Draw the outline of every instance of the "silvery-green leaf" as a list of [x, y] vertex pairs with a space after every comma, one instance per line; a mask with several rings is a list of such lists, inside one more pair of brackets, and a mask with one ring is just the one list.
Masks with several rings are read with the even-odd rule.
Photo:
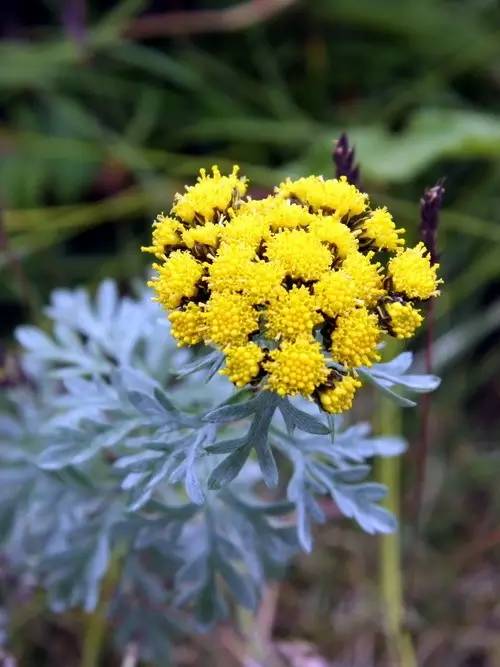
[[217, 454], [230, 453], [244, 445], [248, 442], [247, 436], [241, 438], [231, 439], [225, 440], [211, 444], [205, 447], [205, 451], [210, 453]]
[[56, 470], [71, 465], [78, 465], [83, 463], [94, 457], [100, 449], [99, 444], [89, 445], [83, 448], [81, 443], [77, 442], [69, 442], [66, 444], [59, 444], [51, 446], [45, 449], [38, 458], [37, 463], [42, 469], [51, 470]]
[[329, 433], [330, 429], [319, 419], [295, 407], [289, 399], [282, 399], [279, 404], [279, 408], [285, 419], [294, 424], [296, 428], [309, 433], [324, 435]]
[[225, 359], [223, 354], [219, 353], [219, 355], [214, 359], [209, 367], [208, 367], [205, 379], [207, 383], [211, 380], [223, 365]]
[[390, 375], [399, 376], [405, 373], [410, 367], [413, 361], [413, 353], [406, 351], [401, 353], [391, 360], [386, 362], [381, 362], [373, 364], [370, 368], [377, 372], [378, 371]]
[[254, 590], [249, 581], [248, 576], [242, 573], [238, 573], [233, 567], [230, 561], [219, 560], [218, 569], [237, 601], [244, 607], [251, 610], [255, 610], [257, 603], [257, 598]]
[[104, 531], [99, 537], [96, 544], [95, 550], [88, 564], [86, 574], [87, 584], [84, 605], [84, 609], [88, 612], [92, 611], [96, 608], [99, 597], [100, 582], [107, 570], [110, 554], [109, 536]]
[[405, 374], [407, 375], [398, 376], [397, 380], [397, 384], [405, 387], [417, 393], [426, 393], [431, 392], [438, 388], [441, 382], [440, 378], [434, 375], [428, 374], [417, 375]]
[[220, 406], [207, 413], [203, 418], [204, 421], [216, 423], [225, 423], [245, 418], [257, 412], [263, 404], [263, 400], [261, 395], [258, 396], [249, 400], [239, 403], [231, 403]]
[[208, 353], [204, 355], [190, 363], [183, 365], [176, 373], [178, 377], [184, 377], [187, 375], [197, 372], [206, 368], [210, 366], [214, 363], [217, 358], [218, 360], [221, 354], [217, 351], [206, 352]]
[[251, 444], [249, 443], [235, 450], [220, 463], [216, 467], [211, 473], [208, 480], [208, 488], [214, 490], [222, 488], [234, 479], [239, 473], [247, 460], [251, 450]]
[[264, 483], [270, 488], [276, 487], [278, 483], [279, 479], [278, 471], [275, 459], [269, 441], [265, 439], [254, 441], [254, 447], [261, 472], [262, 472]]
[[140, 412], [145, 415], [155, 417], [165, 416], [165, 409], [156, 399], [149, 395], [138, 391], [129, 391], [127, 394], [128, 399], [133, 406]]
[[16, 329], [16, 337], [19, 343], [26, 349], [30, 351], [35, 352], [41, 356], [41, 357], [50, 356], [55, 352], [57, 352], [57, 348], [46, 334], [36, 327], [32, 326], [21, 326]]
[[98, 288], [96, 295], [96, 305], [97, 313], [100, 319], [107, 322], [111, 321], [116, 309], [118, 300], [118, 290], [115, 282], [111, 280], [104, 280]]
[[125, 456], [121, 457], [114, 463], [114, 467], [118, 469], [126, 469], [130, 468], [135, 471], [139, 471], [150, 465], [152, 461], [154, 461], [163, 458], [163, 453], [156, 451], [146, 450], [133, 455]]
[[396, 393], [387, 387], [387, 383], [377, 378], [377, 376], [372, 374], [368, 369], [363, 369], [359, 368], [358, 371], [359, 375], [365, 380], [374, 385], [401, 407], [414, 407], [416, 403]]

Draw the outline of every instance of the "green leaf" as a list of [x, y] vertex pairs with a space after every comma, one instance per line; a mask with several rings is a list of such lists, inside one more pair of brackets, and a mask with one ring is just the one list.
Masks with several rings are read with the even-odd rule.
[[279, 404], [279, 409], [285, 418], [297, 428], [305, 432], [314, 434], [325, 435], [330, 433], [330, 429], [319, 419], [295, 407], [289, 399], [283, 399]]
[[212, 490], [220, 489], [236, 478], [239, 473], [246, 462], [251, 451], [252, 447], [251, 443], [246, 443], [245, 445], [236, 450], [222, 461], [211, 473], [208, 480], [208, 488]]

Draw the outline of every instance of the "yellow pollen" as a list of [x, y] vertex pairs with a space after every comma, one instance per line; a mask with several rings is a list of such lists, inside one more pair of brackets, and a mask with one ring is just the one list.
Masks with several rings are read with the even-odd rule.
[[350, 275], [343, 270], [326, 272], [314, 286], [314, 292], [318, 306], [324, 313], [330, 317], [335, 317], [352, 309], [357, 304], [357, 287], [355, 282]]
[[331, 349], [333, 358], [348, 367], [352, 368], [363, 365], [368, 366], [380, 359], [377, 347], [382, 333], [378, 325], [378, 319], [376, 315], [367, 311], [364, 307], [354, 309], [354, 310], [337, 318], [335, 328], [332, 335], [332, 344]]
[[365, 255], [359, 252], [351, 254], [343, 261], [342, 266], [343, 271], [351, 276], [356, 286], [356, 293], [357, 297], [363, 300], [366, 306], [373, 306], [385, 292], [383, 288], [382, 279], [379, 272], [381, 267], [379, 263], [372, 263], [373, 255], [373, 251]]
[[226, 362], [226, 366], [223, 370], [219, 371], [221, 375], [225, 375], [238, 387], [243, 387], [256, 377], [260, 371], [260, 364], [264, 356], [264, 351], [256, 344], [251, 342], [243, 345], [227, 347], [224, 351]]
[[321, 176], [310, 176], [293, 181], [289, 179], [281, 184], [277, 189], [278, 194], [286, 198], [295, 198], [317, 211], [335, 212], [340, 219], [345, 216], [350, 217], [361, 214], [366, 210], [368, 203], [368, 196], [361, 192], [345, 178], [324, 180]]
[[197, 284], [203, 273], [203, 265], [193, 257], [189, 252], [185, 251], [175, 250], [163, 264], [154, 264], [153, 266], [158, 273], [157, 277], [148, 282], [148, 286], [152, 287], [156, 293], [156, 300], [168, 309], [173, 309], [179, 306], [183, 298], [188, 298], [196, 296], [198, 292]]
[[334, 246], [334, 252], [336, 257], [343, 259], [349, 255], [357, 252], [358, 248], [358, 241], [347, 226], [340, 222], [338, 218], [334, 216], [321, 216], [317, 215], [309, 228], [310, 232], [321, 241], [329, 245]]
[[438, 264], [431, 265], [429, 255], [424, 245], [421, 241], [417, 246], [401, 251], [389, 261], [388, 267], [388, 271], [393, 283], [394, 289], [397, 293], [402, 293], [410, 298], [427, 299], [439, 294], [438, 285], [442, 281], [437, 278], [437, 274]]
[[213, 221], [217, 214], [225, 213], [229, 207], [234, 206], [245, 193], [247, 186], [246, 179], [238, 177], [239, 167], [234, 165], [231, 175], [222, 176], [217, 166], [212, 166], [212, 175], [207, 175], [206, 171], [202, 169], [195, 185], [187, 186], [185, 194], [177, 194], [172, 209], [172, 213], [188, 224], [198, 219], [208, 222]]
[[205, 319], [207, 330], [206, 336], [207, 340], [223, 348], [233, 345], [240, 345], [246, 343], [250, 334], [258, 329], [258, 314], [245, 297], [231, 293], [214, 293], [210, 298], [206, 306]]
[[154, 254], [160, 260], [169, 247], [182, 245], [181, 234], [184, 228], [181, 223], [175, 219], [159, 214], [153, 224], [152, 245], [140, 247], [142, 251]]
[[405, 304], [398, 302], [395, 302], [385, 305], [385, 309], [390, 319], [390, 324], [391, 332], [395, 337], [400, 339], [411, 338], [414, 334], [417, 328], [421, 325], [423, 318], [419, 311], [410, 304]]
[[269, 260], [281, 263], [289, 277], [302, 279], [307, 281], [318, 279], [330, 266], [332, 262], [332, 257], [329, 251], [316, 237], [304, 230], [294, 230], [282, 231], [267, 242], [266, 256]]
[[301, 395], [309, 397], [317, 387], [325, 381], [328, 375], [328, 370], [319, 342], [299, 339], [294, 342], [284, 341], [281, 347], [270, 352], [270, 360], [264, 363], [264, 367], [269, 373], [267, 383], [268, 388], [282, 396], [289, 395]]
[[361, 385], [359, 380], [351, 376], [346, 376], [335, 383], [334, 387], [323, 390], [319, 392], [319, 396], [321, 404], [325, 411], [329, 413], [340, 413], [349, 410], [352, 406], [353, 400], [356, 392]]
[[191, 250], [196, 244], [208, 245], [206, 246], [215, 247], [218, 243], [222, 228], [221, 226], [213, 223], [205, 223], [207, 224], [191, 227], [182, 231], [182, 239], [185, 245]]
[[178, 346], [186, 346], [195, 345], [202, 342], [205, 336], [205, 320], [204, 311], [200, 305], [189, 302], [185, 309], [172, 311], [169, 316], [171, 324], [171, 332], [173, 336], [178, 342]]
[[400, 246], [404, 245], [404, 239], [400, 238], [400, 234], [405, 232], [404, 228], [397, 229], [391, 215], [386, 207], [374, 209], [363, 223], [362, 227], [364, 236], [373, 242], [373, 244], [377, 249], [382, 250], [396, 251]]
[[266, 313], [266, 332], [270, 338], [290, 340], [292, 341], [299, 337], [312, 337], [313, 328], [322, 321], [322, 317], [317, 311], [317, 303], [306, 287], [292, 288], [289, 292], [283, 289], [281, 295], [268, 306]]

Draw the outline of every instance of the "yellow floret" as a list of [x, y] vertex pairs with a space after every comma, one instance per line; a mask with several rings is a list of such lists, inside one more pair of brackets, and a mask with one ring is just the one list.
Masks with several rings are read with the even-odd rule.
[[314, 280], [319, 278], [330, 266], [332, 262], [332, 257], [330, 252], [316, 237], [304, 230], [286, 230], [271, 238], [267, 243], [266, 256], [272, 261], [276, 261], [283, 266], [287, 274], [293, 278], [300, 278], [304, 280]]
[[317, 215], [308, 230], [319, 239], [319, 240], [335, 247], [335, 255], [342, 259], [358, 250], [358, 241], [356, 237], [345, 224], [341, 223], [337, 217], [333, 216], [323, 216]]
[[424, 244], [421, 241], [417, 246], [401, 251], [389, 261], [388, 268], [388, 272], [392, 279], [392, 283], [395, 291], [404, 294], [410, 298], [426, 299], [439, 295], [438, 284], [442, 281], [437, 278], [437, 274], [438, 264], [431, 265], [429, 256]]
[[249, 211], [244, 213], [241, 209], [235, 215], [234, 211], [231, 218], [227, 224], [220, 228], [221, 242], [233, 245], [246, 245], [251, 246], [254, 250], [258, 248], [261, 242], [269, 236], [269, 225], [265, 218]]
[[322, 353], [320, 344], [315, 341], [300, 339], [294, 342], [284, 342], [280, 348], [273, 350], [270, 354], [271, 359], [263, 364], [269, 374], [267, 382], [267, 387], [281, 396], [287, 395], [292, 396], [297, 395], [310, 396], [316, 388], [326, 380], [329, 372]]
[[362, 224], [363, 236], [372, 241], [374, 246], [379, 250], [384, 249], [390, 251], [396, 251], [398, 247], [404, 245], [404, 240], [398, 236], [406, 231], [403, 228], [397, 229], [392, 217], [386, 207], [374, 209]]
[[345, 178], [324, 180], [322, 176], [308, 176], [293, 181], [289, 179], [279, 185], [277, 192], [284, 198], [295, 198], [317, 211], [334, 212], [340, 217], [346, 216], [350, 217], [361, 214], [366, 210], [368, 202], [368, 196], [360, 191]]
[[411, 338], [414, 334], [417, 328], [421, 325], [423, 318], [419, 311], [410, 304], [406, 304], [398, 302], [394, 302], [385, 305], [385, 309], [390, 318], [390, 326], [391, 334], [400, 339]]
[[250, 246], [244, 245], [232, 245], [224, 244], [219, 248], [215, 257], [209, 268], [208, 284], [211, 290], [215, 292], [230, 291], [241, 291], [245, 286], [246, 282], [246, 278], [251, 260], [255, 257], [255, 252]]
[[183, 230], [182, 235], [182, 239], [186, 246], [191, 249], [197, 244], [201, 244], [213, 247], [217, 246], [221, 234], [222, 226], [214, 223], [205, 223], [205, 224], [192, 227]]
[[181, 245], [181, 234], [184, 228], [178, 220], [159, 214], [153, 224], [152, 245], [141, 247], [141, 251], [155, 254], [159, 259], [163, 256], [169, 247]]
[[251, 342], [244, 345], [227, 347], [224, 351], [226, 360], [226, 366], [223, 370], [219, 371], [221, 375], [225, 375], [238, 387], [243, 387], [256, 377], [260, 371], [260, 364], [264, 356], [264, 351], [256, 344]]
[[342, 267], [343, 271], [351, 276], [356, 286], [356, 294], [358, 298], [362, 299], [367, 306], [375, 304], [384, 293], [382, 279], [379, 273], [380, 267], [380, 263], [372, 263], [373, 255], [373, 251], [365, 255], [358, 252], [349, 255], [343, 262]]
[[319, 394], [321, 404], [325, 411], [329, 413], [341, 413], [350, 409], [352, 405], [355, 394], [358, 388], [361, 387], [361, 382], [357, 379], [351, 376], [346, 376], [334, 384], [333, 388], [326, 389]]
[[247, 264], [242, 270], [244, 283], [243, 292], [251, 303], [255, 305], [259, 304], [263, 304], [277, 297], [282, 290], [281, 284], [285, 276], [285, 271], [281, 264], [274, 262], [254, 261]]
[[314, 286], [314, 292], [318, 306], [325, 314], [331, 317], [335, 317], [352, 309], [356, 305], [357, 299], [357, 288], [355, 283], [349, 274], [342, 270], [326, 272]]
[[227, 293], [214, 293], [207, 302], [205, 314], [205, 320], [207, 329], [206, 336], [207, 340], [223, 348], [233, 345], [241, 345], [246, 343], [250, 334], [258, 329], [258, 314], [245, 297], [237, 294]]
[[301, 227], [308, 227], [314, 220], [316, 216], [312, 214], [304, 207], [291, 202], [286, 199], [274, 196], [270, 196], [261, 200], [251, 200], [242, 205], [242, 213], [251, 212], [256, 216], [264, 218], [272, 230], [291, 229]]
[[380, 339], [381, 333], [376, 315], [368, 312], [365, 307], [357, 308], [346, 314], [339, 316], [336, 321], [336, 326], [332, 336], [332, 345], [331, 349], [334, 360], [349, 367], [356, 367], [362, 365], [369, 366], [380, 358], [377, 349], [377, 345]]
[[266, 332], [269, 337], [277, 339], [281, 338], [292, 341], [300, 337], [304, 338], [312, 337], [313, 328], [322, 321], [322, 317], [317, 311], [316, 301], [305, 286], [294, 287], [289, 291], [283, 290], [280, 296], [269, 305], [266, 311]]
[[184, 297], [188, 298], [196, 295], [198, 291], [197, 284], [203, 273], [203, 265], [193, 257], [189, 252], [177, 250], [173, 252], [163, 264], [154, 264], [153, 267], [158, 271], [158, 276], [148, 282], [148, 286], [153, 288], [156, 293], [156, 300], [169, 310], [178, 307]]
[[205, 332], [205, 317], [203, 308], [198, 304], [190, 302], [185, 309], [172, 311], [169, 316], [171, 324], [171, 332], [173, 336], [178, 342], [178, 346], [191, 345], [195, 345], [203, 341]]
[[239, 167], [234, 166], [231, 174], [226, 176], [221, 174], [217, 166], [212, 166], [212, 175], [207, 175], [205, 169], [200, 169], [200, 174], [195, 185], [186, 187], [186, 193], [176, 195], [176, 200], [172, 208], [172, 213], [187, 223], [191, 223], [195, 220], [211, 222], [217, 214], [226, 212], [229, 207], [234, 205], [245, 194], [247, 187], [246, 179], [238, 177]]

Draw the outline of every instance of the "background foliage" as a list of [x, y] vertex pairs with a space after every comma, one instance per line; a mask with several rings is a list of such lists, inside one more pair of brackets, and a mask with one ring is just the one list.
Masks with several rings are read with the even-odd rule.
[[[228, 7], [223, 2], [51, 2], [35, 3], [4, 2], [0, 62], [0, 188], [3, 213], [0, 228], [0, 325], [5, 346], [13, 347], [13, 326], [29, 321], [44, 325], [42, 306], [54, 286], [95, 285], [105, 276], [114, 276], [125, 289], [131, 277], [144, 275], [146, 261], [136, 250], [148, 237], [151, 217], [168, 206], [172, 193], [202, 165], [240, 163], [259, 194], [282, 176], [317, 171], [331, 173], [328, 147], [341, 130], [348, 129], [362, 163], [364, 184], [374, 199], [388, 204], [416, 239], [418, 221], [416, 204], [424, 188], [446, 173], [447, 194], [440, 239], [446, 289], [436, 308], [434, 365], [445, 381], [433, 398], [431, 450], [419, 532], [412, 509], [414, 465], [411, 449], [404, 462], [403, 534], [407, 619], [422, 665], [490, 665], [497, 654], [498, 595], [497, 456], [500, 353], [496, 344], [499, 329], [500, 153], [498, 6], [494, 2], [426, 0], [255, 2], [251, 5], [249, 27], [240, 26], [232, 13], [219, 15], [214, 29], [210, 17], [192, 18], [198, 10]], [[309, 651], [339, 665], [376, 664], [381, 641], [373, 586], [376, 565], [374, 540], [337, 521], [332, 519], [319, 531], [315, 556], [297, 563], [275, 600], [270, 592], [274, 633], [288, 662]], [[29, 628], [46, 665], [69, 664], [78, 641], [78, 622], [31, 617], [29, 610], [18, 622], [19, 637]], [[419, 441], [418, 412], [405, 411], [403, 429], [413, 445]], [[167, 9], [178, 16], [151, 28], [143, 19]], [[195, 665], [198, 647], [185, 648], [179, 659]], [[220, 636], [215, 653], [234, 656], [224, 635]], [[264, 19], [262, 5], [284, 5], [274, 16]], [[371, 398], [357, 408], [365, 417], [371, 409]], [[43, 638], [48, 627], [55, 640], [49, 649]]]

